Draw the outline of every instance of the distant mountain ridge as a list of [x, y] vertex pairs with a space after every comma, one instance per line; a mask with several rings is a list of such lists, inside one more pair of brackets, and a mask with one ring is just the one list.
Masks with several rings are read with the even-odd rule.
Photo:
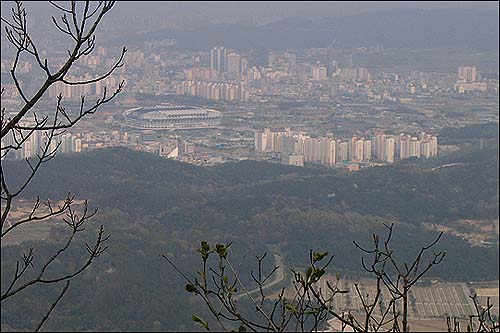
[[498, 50], [498, 33], [499, 27], [498, 12], [487, 10], [441, 9], [437, 10], [405, 9], [393, 9], [387, 11], [373, 12], [343, 17], [330, 17], [318, 19], [289, 18], [261, 26], [256, 26], [236, 24], [214, 25], [187, 31], [160, 30], [139, 38], [177, 38], [177, 46], [182, 49], [195, 50], [207, 49], [215, 45], [223, 45], [240, 50], [268, 50], [299, 49], [318, 47], [325, 47], [335, 39], [337, 48], [381, 45], [387, 48], [464, 48], [485, 51]]

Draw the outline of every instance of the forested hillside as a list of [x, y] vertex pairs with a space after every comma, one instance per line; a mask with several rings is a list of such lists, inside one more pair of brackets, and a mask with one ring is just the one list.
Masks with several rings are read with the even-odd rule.
[[[306, 261], [310, 247], [335, 253], [333, 269], [345, 275], [361, 275], [360, 253], [352, 246], [352, 239], [367, 244], [373, 232], [382, 232], [381, 222], [395, 223], [394, 244], [403, 257], [412, 255], [412, 250], [434, 238], [437, 233], [423, 228], [422, 223], [445, 225], [461, 219], [498, 219], [499, 209], [498, 184], [498, 144], [496, 139], [481, 150], [472, 147], [453, 154], [426, 161], [411, 160], [384, 167], [367, 168], [355, 173], [346, 173], [338, 170], [299, 168], [252, 161], [226, 164], [211, 168], [198, 167], [120, 148], [57, 157], [43, 168], [25, 193], [27, 200], [40, 194], [42, 199], [60, 200], [71, 190], [79, 198], [89, 198], [91, 205], [99, 205], [99, 213], [93, 220], [94, 229], [101, 223], [111, 235], [108, 251], [75, 281], [48, 323], [46, 329], [97, 330], [191, 330], [191, 313], [201, 312], [202, 307], [183, 289], [184, 282], [158, 254], [167, 253], [190, 274], [199, 265], [194, 250], [201, 240], [216, 242], [233, 242], [232, 251], [242, 266], [254, 264], [253, 256], [271, 248], [282, 252], [286, 266], [299, 266]], [[436, 248], [448, 251], [445, 262], [427, 276], [446, 280], [461, 281], [498, 279], [498, 247], [474, 247], [459, 237], [445, 235]], [[2, 323], [10, 328], [30, 329], [59, 289], [39, 288], [2, 305]], [[35, 246], [37, 256], [48, 256], [66, 232], [63, 227], [54, 227], [46, 243], [25, 242], [20, 245], [2, 246], [2, 285], [15, 267], [15, 260], [31, 245]], [[20, 180], [27, 168], [24, 162], [3, 162], [13, 182]], [[67, 254], [68, 260], [82, 260], [84, 245]], [[446, 163], [461, 163], [455, 167], [435, 168]], [[85, 236], [89, 239], [94, 235], [89, 229]], [[68, 266], [54, 268], [58, 270], [70, 270]], [[35, 264], [33, 272], [40, 268]]]

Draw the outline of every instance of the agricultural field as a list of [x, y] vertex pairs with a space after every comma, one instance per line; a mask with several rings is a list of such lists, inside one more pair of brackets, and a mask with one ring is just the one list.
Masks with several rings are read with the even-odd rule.
[[[469, 316], [475, 313], [473, 301], [469, 296], [477, 293], [479, 302], [482, 306], [486, 306], [488, 297], [493, 306], [491, 309], [492, 315], [499, 317], [499, 281], [493, 282], [471, 283], [449, 283], [435, 282], [426, 284], [415, 285], [410, 293], [409, 322], [412, 331], [420, 332], [441, 331], [447, 331], [446, 317], [456, 317], [463, 327], [468, 324]], [[359, 281], [347, 280], [340, 280], [338, 285], [340, 289], [349, 291], [349, 293], [337, 294], [334, 299], [333, 307], [339, 311], [349, 311], [359, 320], [364, 318], [364, 311], [355, 284], [358, 284], [359, 291], [368, 302], [373, 302], [373, 297], [376, 292], [375, 280], [364, 279]], [[335, 331], [339, 330], [341, 326], [339, 321], [335, 319], [328, 320], [329, 330]], [[388, 305], [388, 295], [382, 294], [383, 307]], [[335, 277], [328, 277], [328, 281], [335, 281]], [[326, 291], [326, 283], [320, 287]], [[397, 305], [401, 307], [401, 302]]]
[[[410, 292], [410, 301], [409, 314], [411, 319], [420, 320], [430, 320], [438, 318], [445, 318], [448, 316], [459, 318], [468, 319], [469, 315], [473, 314], [474, 306], [469, 296], [471, 294], [469, 289], [465, 283], [434, 283], [427, 285], [415, 285]], [[359, 292], [366, 298], [368, 302], [372, 302], [376, 292], [375, 280], [359, 280], [361, 281], [340, 280], [339, 285], [340, 289], [350, 291], [346, 293], [335, 295], [333, 306], [341, 311], [344, 310], [349, 310], [354, 313], [358, 312], [363, 313], [362, 303], [354, 284], [358, 284]], [[383, 306], [388, 306], [388, 301], [391, 297], [386, 293], [382, 293], [381, 298]], [[321, 288], [326, 290], [326, 285]]]
[[[20, 225], [14, 228], [2, 238], [1, 246], [16, 245], [21, 243], [24, 241], [37, 241], [49, 239], [51, 228], [60, 227], [64, 226], [63, 218], [66, 217], [66, 213], [63, 213], [44, 220], [34, 221]], [[7, 229], [16, 223], [25, 219], [31, 214], [36, 201], [22, 199], [15, 202], [6, 221]], [[40, 205], [36, 212], [33, 216], [43, 216], [49, 213], [49, 209], [41, 202]], [[72, 204], [72, 208], [77, 211], [81, 211], [85, 200], [77, 200], [75, 199]], [[63, 205], [64, 201], [60, 201], [52, 204], [55, 210], [59, 206]]]
[[417, 319], [423, 319], [440, 318], [448, 316], [467, 319], [469, 315], [473, 314], [474, 308], [468, 295], [468, 291], [465, 284], [445, 283], [438, 283], [428, 286], [415, 286], [410, 296], [411, 301], [410, 316]]

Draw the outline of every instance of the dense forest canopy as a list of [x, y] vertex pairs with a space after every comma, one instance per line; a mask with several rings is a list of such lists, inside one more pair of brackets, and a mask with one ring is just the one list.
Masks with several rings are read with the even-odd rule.
[[[158, 256], [165, 252], [190, 273], [199, 265], [193, 252], [201, 240], [216, 242], [233, 242], [232, 252], [243, 266], [253, 264], [253, 256], [266, 250], [280, 251], [286, 265], [298, 267], [306, 261], [309, 249], [314, 248], [334, 253], [333, 270], [345, 276], [362, 276], [359, 252], [353, 247], [352, 240], [369, 243], [372, 233], [382, 232], [382, 222], [395, 223], [394, 245], [402, 257], [411, 256], [419, 245], [428, 243], [438, 232], [424, 228], [423, 223], [447, 225], [463, 219], [478, 220], [498, 219], [499, 211], [498, 184], [498, 135], [486, 137], [481, 151], [476, 142], [483, 132], [466, 128], [460, 130], [447, 129], [443, 134], [463, 146], [459, 152], [427, 160], [408, 160], [390, 166], [367, 168], [353, 174], [333, 169], [302, 168], [252, 161], [225, 164], [210, 168], [199, 167], [121, 148], [116, 148], [56, 157], [48, 167], [42, 169], [25, 193], [25, 199], [32, 199], [39, 192], [55, 201], [63, 198], [71, 188], [79, 198], [89, 198], [92, 205], [99, 205], [100, 212], [95, 218], [95, 225], [102, 223], [111, 234], [109, 251], [76, 281], [47, 324], [47, 329], [94, 330], [191, 330], [191, 314], [202, 309], [194, 298], [183, 291], [183, 280]], [[461, 238], [446, 233], [437, 248], [449, 252], [444, 262], [427, 276], [452, 281], [498, 280], [499, 257], [497, 245], [490, 247], [472, 246]], [[57, 292], [56, 288], [40, 288], [2, 305], [2, 328], [31, 328], [40, 314]], [[19, 245], [2, 246], [2, 284], [9, 282], [4, 279], [15, 267], [14, 261], [29, 245], [35, 245], [39, 258], [48, 256], [55, 247], [53, 240], [67, 231], [61, 227], [53, 227], [46, 242], [27, 241]], [[27, 169], [25, 163], [3, 161], [12, 181], [20, 180]], [[66, 254], [66, 259], [73, 263], [82, 255], [75, 250]], [[454, 167], [435, 169], [447, 163], [461, 163]], [[67, 266], [60, 265], [54, 270], [66, 270]]]

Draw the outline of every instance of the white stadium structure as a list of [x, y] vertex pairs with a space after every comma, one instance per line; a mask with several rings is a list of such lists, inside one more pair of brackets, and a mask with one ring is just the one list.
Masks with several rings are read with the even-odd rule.
[[197, 107], [186, 106], [182, 105], [161, 105], [153, 107], [140, 107], [127, 110], [123, 113], [127, 125], [131, 127], [139, 129], [158, 130], [197, 129], [213, 128], [219, 126], [222, 115], [219, 111]]

